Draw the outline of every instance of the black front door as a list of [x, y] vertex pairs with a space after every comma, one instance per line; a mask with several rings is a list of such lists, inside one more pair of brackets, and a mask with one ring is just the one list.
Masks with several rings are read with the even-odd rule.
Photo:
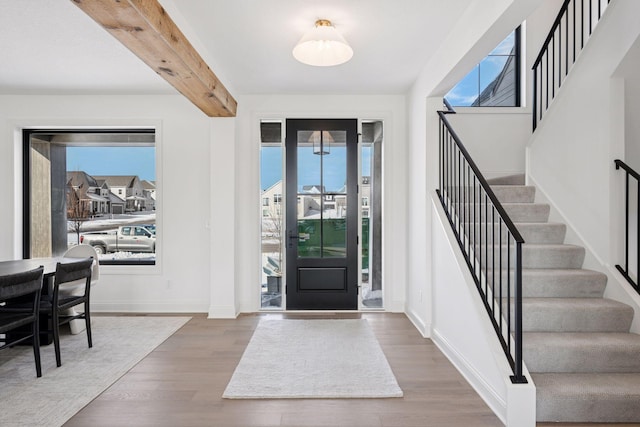
[[286, 253], [287, 309], [352, 310], [358, 308], [357, 254], [358, 250], [357, 221], [357, 119], [287, 119], [286, 124], [286, 233], [285, 237]]

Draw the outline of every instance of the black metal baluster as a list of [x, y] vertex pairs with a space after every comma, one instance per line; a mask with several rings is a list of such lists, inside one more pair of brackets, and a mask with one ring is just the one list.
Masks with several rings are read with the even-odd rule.
[[[499, 236], [498, 243], [500, 246], [500, 261], [499, 265], [498, 272], [501, 276], [498, 276], [498, 301], [500, 301], [500, 306], [502, 306], [502, 276], [504, 273], [502, 269], [502, 219], [500, 216], [498, 219], [500, 226], [498, 228]], [[496, 295], [493, 293], [493, 297], [495, 300]], [[502, 333], [502, 330], [499, 331]]]
[[593, 30], [593, 6], [593, 1], [591, 0], [589, 0], [589, 35], [591, 35], [591, 33]]
[[630, 208], [629, 203], [629, 174], [627, 171], [625, 178], [625, 272], [628, 273], [629, 271], [629, 212]]
[[522, 313], [522, 243], [516, 241], [516, 256], [514, 293], [515, 311], [515, 360], [514, 375], [511, 379], [513, 383], [527, 383], [527, 381], [523, 374], [523, 336]]
[[[492, 240], [491, 244], [493, 253], [492, 260], [493, 265], [492, 266], [492, 310], [495, 314], [495, 302], [496, 298], [495, 287], [496, 282], [495, 273], [496, 272], [495, 265], [495, 243], [496, 239], [495, 232], [495, 208], [492, 211], [492, 220], [494, 231], [492, 235]], [[499, 226], [498, 232], [501, 237], [501, 229]]]
[[584, 48], [584, 32], [585, 28], [584, 19], [584, 0], [581, 0], [581, 49]]
[[569, 13], [567, 8], [567, 11], [565, 23], [565, 77], [568, 73], [569, 65], [569, 60], [568, 62], [569, 56]]
[[[489, 213], [488, 209], [489, 205], [488, 195], [485, 195], [485, 220], [486, 220], [485, 224], [486, 229], [485, 230], [485, 236], [486, 240], [485, 245], [485, 289], [487, 286], [488, 279], [489, 259], [489, 254], [488, 250], [489, 244]], [[493, 230], [493, 224], [492, 227]]]
[[562, 26], [561, 24], [562, 20], [561, 18], [560, 23], [558, 29], [558, 88], [560, 88], [562, 84]]
[[551, 82], [552, 94], [551, 99], [555, 99], [555, 32], [551, 40], [552, 53], [551, 56], [552, 60], [551, 73]]
[[597, 0], [598, 2], [598, 21], [601, 17], [601, 0]]
[[[511, 258], [510, 259], [511, 253], [510, 249], [511, 245], [510, 237], [511, 237], [510, 233], [507, 233], [507, 247], [506, 245], [507, 253], [507, 269], [506, 267], [507, 275], [507, 299], [506, 297], [507, 305], [507, 338], [512, 334], [511, 333], [512, 330], [511, 325], [512, 310], [511, 305], [511, 276], [510, 272]], [[509, 351], [511, 350], [511, 340], [508, 338], [507, 340]]]
[[573, 1], [573, 52], [573, 63], [575, 63], [576, 57], [576, 1]]
[[[499, 227], [500, 231], [499, 240], [499, 250], [498, 269], [500, 272], [500, 280], [499, 278], [500, 286], [500, 300], [499, 304], [500, 310], [500, 335], [503, 336], [503, 321], [504, 317], [503, 308], [504, 307], [502, 295], [503, 295], [502, 288], [502, 271], [503, 273], [502, 264], [502, 256], [503, 258], [502, 249], [502, 232], [501, 234], [502, 227], [502, 223], [499, 219]], [[494, 259], [494, 265], [495, 263], [495, 257]], [[495, 271], [495, 264], [494, 269]]]
[[532, 114], [533, 126], [533, 130], [535, 130], [537, 126], [537, 101], [538, 103], [537, 96], [537, 66], [534, 66], [533, 71], [533, 91], [532, 89], [533, 97]]
[[547, 51], [545, 55], [546, 57], [546, 77], [545, 82], [546, 90], [546, 94], [545, 98], [546, 102], [545, 111], [548, 109], [549, 101], [549, 52], [547, 48]]

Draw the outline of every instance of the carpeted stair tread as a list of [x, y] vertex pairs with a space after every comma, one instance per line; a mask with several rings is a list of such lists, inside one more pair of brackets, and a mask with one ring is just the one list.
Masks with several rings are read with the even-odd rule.
[[523, 347], [523, 356], [529, 372], [640, 372], [640, 335], [629, 333], [579, 332], [528, 332], [524, 334]]
[[634, 313], [633, 308], [627, 305], [613, 300], [601, 298], [523, 298], [523, 331], [576, 332], [628, 332], [632, 322]]
[[548, 204], [538, 203], [502, 203], [503, 207], [513, 223], [522, 222], [547, 222], [550, 211], [550, 207]]
[[[580, 269], [522, 269], [522, 294], [524, 298], [602, 298], [607, 282], [607, 276], [602, 273], [590, 270]], [[493, 272], [490, 268], [486, 273], [491, 284], [495, 279], [496, 287], [500, 285], [500, 275], [493, 276]], [[514, 274], [512, 269], [509, 279], [513, 296]], [[506, 290], [507, 274], [505, 270], [502, 275], [502, 284]]]
[[523, 297], [533, 297], [566, 298], [570, 297], [581, 298], [598, 298], [602, 297], [607, 281], [607, 277], [604, 273], [583, 269], [523, 269]]
[[537, 401], [536, 410], [538, 422], [638, 422], [640, 418], [640, 373], [537, 373], [531, 375], [536, 387]]
[[491, 188], [498, 199], [501, 203], [530, 203], [534, 202], [535, 194], [535, 187], [522, 185], [492, 185]]
[[514, 224], [522, 236], [525, 242], [529, 244], [560, 244], [564, 242], [566, 231], [566, 225], [561, 223], [551, 222], [533, 223], [522, 222]]
[[487, 180], [487, 183], [491, 185], [525, 185], [525, 174], [515, 174], [511, 175], [493, 178]]
[[523, 246], [522, 257], [523, 268], [536, 269], [552, 268], [555, 269], [561, 268], [572, 269], [577, 269], [581, 268], [584, 260], [585, 253], [585, 249], [580, 246], [563, 244], [529, 244], [525, 243]]

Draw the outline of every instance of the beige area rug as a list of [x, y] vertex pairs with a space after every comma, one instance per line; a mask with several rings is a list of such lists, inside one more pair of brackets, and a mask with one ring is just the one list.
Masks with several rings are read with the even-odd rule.
[[396, 380], [377, 340], [365, 319], [353, 320], [288, 320], [262, 320], [258, 325], [223, 395], [224, 398], [237, 399], [302, 398], [377, 398], [402, 397], [403, 393]]
[[92, 326], [93, 348], [87, 348], [86, 332], [75, 335], [65, 335], [61, 337], [61, 347], [62, 367], [56, 368], [53, 344], [42, 347], [41, 352], [43, 374], [41, 378], [36, 377], [32, 346], [18, 346], [0, 353], [0, 423], [3, 427], [24, 426], [60, 426], [117, 380], [188, 321], [190, 317], [102, 317], [94, 316]]

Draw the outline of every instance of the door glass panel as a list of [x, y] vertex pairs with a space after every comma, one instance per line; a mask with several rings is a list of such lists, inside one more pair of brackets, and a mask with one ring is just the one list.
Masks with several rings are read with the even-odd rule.
[[319, 156], [322, 160], [322, 180], [327, 193], [335, 193], [346, 194], [347, 169], [346, 158], [346, 131], [323, 131], [322, 145], [323, 155]]
[[260, 122], [261, 144], [260, 148], [261, 178], [261, 251], [261, 309], [279, 309], [282, 305], [282, 279], [284, 266], [283, 245], [283, 223], [284, 203], [283, 196], [284, 192], [282, 171], [283, 163], [282, 123], [278, 121], [264, 121]]
[[298, 195], [298, 258], [317, 258], [321, 257], [321, 247], [322, 243], [321, 238], [321, 230], [320, 223], [322, 196], [318, 195], [314, 196], [310, 195]]
[[347, 156], [345, 131], [297, 131], [298, 143], [297, 147], [298, 165], [297, 173], [298, 181], [298, 258], [346, 258], [346, 196]]
[[360, 145], [361, 155], [361, 173], [360, 184], [362, 229], [361, 230], [361, 270], [362, 302], [365, 307], [372, 308], [383, 308], [382, 279], [382, 253], [381, 249], [382, 235], [382, 220], [381, 199], [383, 123], [379, 121], [367, 121], [362, 124], [362, 141]]

